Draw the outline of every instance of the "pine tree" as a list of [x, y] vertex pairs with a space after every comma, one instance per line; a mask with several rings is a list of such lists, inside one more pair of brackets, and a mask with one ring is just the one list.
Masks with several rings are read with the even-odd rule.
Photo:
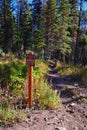
[[33, 0], [33, 4], [32, 2], [33, 6], [32, 13], [32, 17], [33, 27], [32, 25], [33, 29], [32, 27], [33, 34], [33, 38], [34, 50], [37, 54], [39, 58], [40, 57], [44, 58], [44, 47], [45, 45], [43, 31], [43, 18], [42, 14], [43, 16], [42, 9], [43, 9], [41, 0]]
[[50, 56], [49, 57], [50, 59], [52, 51], [54, 50], [55, 36], [56, 32], [57, 18], [56, 5], [56, 1], [54, 0], [48, 0], [47, 5], [45, 11], [45, 18], [46, 16], [45, 25], [45, 38], [46, 50], [45, 51], [46, 55]]
[[19, 57], [22, 57], [23, 55], [26, 51], [27, 50], [30, 48], [31, 48], [31, 43], [30, 45], [31, 39], [32, 26], [31, 21], [31, 13], [29, 5], [26, 0], [21, 0], [17, 2], [16, 15], [16, 24], [15, 37], [16, 41], [15, 46], [17, 48]]
[[40, 29], [41, 27], [41, 16], [42, 4], [41, 0], [33, 0], [32, 4], [33, 4], [32, 16], [33, 20], [33, 29], [35, 30], [36, 29]]
[[28, 4], [29, 3], [25, 3], [25, 9], [21, 19], [21, 29], [23, 37], [23, 41], [24, 51], [25, 53], [27, 49], [28, 51], [29, 47], [31, 49], [32, 48], [31, 39], [32, 41], [31, 37], [32, 33], [32, 29], [31, 16], [30, 8]]
[[3, 35], [3, 31], [2, 18], [2, 14], [0, 10], [0, 50], [3, 46], [3, 41], [4, 43]]
[[70, 14], [71, 20], [72, 25], [70, 29], [71, 30], [70, 33], [71, 31], [72, 43], [72, 58], [71, 56], [72, 60], [74, 60], [75, 50], [76, 43], [77, 35], [77, 30], [78, 26], [77, 28], [78, 24], [78, 1], [76, 0], [70, 0], [71, 8]]
[[2, 39], [3, 43], [2, 47], [4, 52], [8, 52], [11, 51], [13, 39], [13, 22], [12, 24], [13, 18], [13, 14], [12, 13], [10, 3], [11, 5], [11, 0], [7, 1], [8, 0], [4, 0], [2, 3], [2, 24], [3, 22], [2, 27], [2, 31], [3, 41]]
[[70, 42], [71, 44], [70, 32], [68, 30], [71, 24], [71, 20], [69, 16], [70, 14], [70, 5], [69, 0], [60, 0], [59, 5], [59, 7], [57, 11], [58, 13], [58, 22], [57, 29], [58, 31], [56, 32], [58, 32], [56, 36], [57, 41], [56, 39], [56, 41], [57, 45], [56, 43], [56, 48], [59, 50], [60, 54], [60, 56], [62, 56], [64, 63], [65, 61], [65, 57], [69, 57], [69, 55], [71, 52], [71, 46]]

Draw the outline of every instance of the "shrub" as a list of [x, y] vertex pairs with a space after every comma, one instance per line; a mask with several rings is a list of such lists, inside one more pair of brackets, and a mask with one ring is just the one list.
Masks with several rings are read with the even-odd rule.
[[75, 66], [71, 64], [71, 65], [66, 64], [64, 65], [63, 63], [59, 62], [57, 64], [56, 70], [57, 69], [59, 74], [64, 75], [79, 75], [79, 74], [81, 67], [79, 66]]
[[1, 84], [2, 89], [3, 88], [8, 86], [15, 94], [19, 94], [21, 91], [23, 83], [24, 82], [26, 78], [27, 70], [26, 66], [21, 62], [11, 62], [7, 64], [3, 64], [3, 66], [1, 63], [0, 67], [1, 75], [0, 74]]
[[50, 88], [48, 84], [42, 80], [41, 82], [40, 80], [38, 85], [37, 83], [36, 92], [34, 93], [35, 95], [35, 104], [38, 105], [39, 108], [42, 109], [47, 109], [47, 108], [51, 109], [58, 108], [60, 103], [60, 99], [58, 94]]

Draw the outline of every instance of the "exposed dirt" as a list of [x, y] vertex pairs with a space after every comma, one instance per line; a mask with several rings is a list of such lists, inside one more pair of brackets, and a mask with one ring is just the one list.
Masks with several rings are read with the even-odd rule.
[[37, 110], [30, 110], [30, 114], [31, 113], [26, 120], [27, 121], [21, 122], [23, 123], [16, 124], [11, 127], [0, 127], [0, 130], [87, 130], [87, 86], [85, 86], [81, 79], [81, 78], [74, 77], [68, 76], [60, 76], [55, 69], [54, 66], [51, 65], [51, 69], [47, 75], [48, 77], [49, 83], [50, 81], [53, 85], [53, 89], [59, 93], [60, 93], [61, 101], [61, 105], [59, 109], [57, 110], [43, 110], [45, 111]]

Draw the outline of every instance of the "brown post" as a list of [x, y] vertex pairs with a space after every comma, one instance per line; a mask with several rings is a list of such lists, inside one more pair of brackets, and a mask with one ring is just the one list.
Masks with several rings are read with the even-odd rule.
[[26, 63], [28, 67], [28, 104], [30, 109], [32, 106], [32, 96], [33, 82], [33, 67], [35, 64], [35, 54], [34, 56], [33, 52], [28, 52], [30, 53], [26, 55]]
[[33, 74], [32, 76], [33, 67], [31, 66], [29, 66], [28, 71], [28, 97], [29, 95], [28, 104], [30, 109], [32, 106], [32, 94], [33, 82]]

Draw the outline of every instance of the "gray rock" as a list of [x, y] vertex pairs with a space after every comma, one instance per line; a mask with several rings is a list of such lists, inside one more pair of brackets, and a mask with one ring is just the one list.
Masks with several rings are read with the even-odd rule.
[[66, 130], [66, 128], [62, 127], [57, 127], [59, 128], [55, 128], [55, 130]]
[[75, 104], [77, 103], [71, 103], [70, 106], [72, 106], [72, 107], [77, 105]]
[[74, 127], [74, 130], [79, 130], [78, 127]]

